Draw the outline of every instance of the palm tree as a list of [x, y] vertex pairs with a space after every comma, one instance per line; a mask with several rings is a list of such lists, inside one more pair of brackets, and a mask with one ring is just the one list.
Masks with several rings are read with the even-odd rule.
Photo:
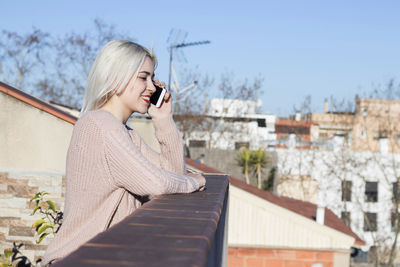
[[257, 175], [258, 187], [260, 189], [262, 188], [261, 177], [261, 170], [269, 160], [268, 157], [263, 149], [259, 148], [257, 151], [253, 151], [251, 154], [251, 158], [250, 160], [255, 172], [256, 172]]
[[246, 182], [248, 184], [250, 184], [249, 175], [249, 168], [251, 164], [251, 152], [248, 148], [244, 148], [240, 153], [238, 156], [237, 160], [237, 164], [242, 167], [243, 167], [243, 172], [245, 176]]

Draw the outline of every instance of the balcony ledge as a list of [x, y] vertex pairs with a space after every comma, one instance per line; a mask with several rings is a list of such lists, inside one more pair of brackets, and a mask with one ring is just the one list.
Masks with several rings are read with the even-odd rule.
[[165, 266], [171, 267], [176, 266], [226, 266], [227, 242], [227, 223], [228, 175], [205, 174], [207, 182], [207, 189], [202, 192], [197, 192], [190, 194], [178, 194], [157, 196], [136, 210], [129, 216], [121, 222], [104, 232], [99, 234], [70, 255], [53, 265], [54, 267], [71, 266]]

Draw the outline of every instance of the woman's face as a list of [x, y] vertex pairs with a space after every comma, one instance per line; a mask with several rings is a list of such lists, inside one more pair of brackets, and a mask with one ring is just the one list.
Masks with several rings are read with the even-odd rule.
[[137, 80], [131, 79], [127, 86], [127, 87], [119, 97], [124, 106], [132, 112], [136, 112], [144, 114], [146, 113], [150, 105], [150, 96], [156, 91], [155, 87], [153, 83], [154, 73], [154, 65], [152, 60], [148, 57], [146, 57], [143, 64], [138, 73]]

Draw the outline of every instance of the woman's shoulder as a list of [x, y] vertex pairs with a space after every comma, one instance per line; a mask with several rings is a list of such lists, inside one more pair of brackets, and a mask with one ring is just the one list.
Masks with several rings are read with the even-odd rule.
[[96, 127], [105, 130], [120, 130], [124, 127], [122, 123], [117, 119], [109, 112], [105, 110], [99, 109], [98, 110], [94, 110], [85, 112], [78, 120], [75, 126], [80, 128], [83, 127], [83, 128], [90, 127]]

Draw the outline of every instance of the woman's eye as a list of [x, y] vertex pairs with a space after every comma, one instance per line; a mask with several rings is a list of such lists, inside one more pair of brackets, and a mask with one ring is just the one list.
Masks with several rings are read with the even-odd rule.
[[143, 80], [147, 80], [147, 77], [138, 77]]

